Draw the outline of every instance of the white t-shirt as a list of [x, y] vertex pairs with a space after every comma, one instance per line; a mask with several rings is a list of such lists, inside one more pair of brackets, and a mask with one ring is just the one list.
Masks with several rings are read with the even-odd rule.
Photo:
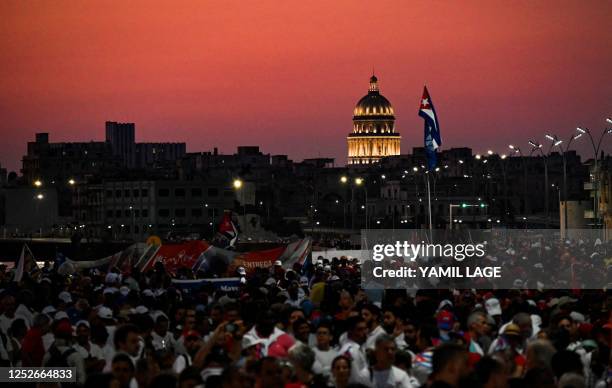
[[322, 351], [315, 347], [313, 348], [315, 355], [315, 361], [312, 368], [315, 373], [328, 377], [331, 375], [331, 365], [333, 360], [338, 356], [338, 352], [332, 348], [326, 351]]
[[351, 375], [349, 381], [352, 383], [358, 383], [361, 381], [360, 376], [360, 371], [367, 367], [367, 360], [365, 354], [360, 345], [351, 339], [347, 338], [346, 342], [344, 344], [341, 348], [338, 353], [340, 355], [344, 355], [348, 356], [351, 360]]
[[365, 345], [365, 348], [368, 349], [374, 350], [375, 346], [375, 342], [378, 336], [382, 334], [387, 334], [383, 327], [379, 325], [373, 331], [368, 334]]
[[374, 388], [414, 388], [410, 377], [406, 372], [399, 368], [392, 366], [390, 369], [378, 371], [372, 368], [365, 368], [361, 370], [360, 377], [361, 383]]
[[72, 347], [85, 359], [90, 357], [101, 360], [104, 360], [105, 358], [101, 348], [97, 345], [89, 342], [89, 350], [77, 343]]

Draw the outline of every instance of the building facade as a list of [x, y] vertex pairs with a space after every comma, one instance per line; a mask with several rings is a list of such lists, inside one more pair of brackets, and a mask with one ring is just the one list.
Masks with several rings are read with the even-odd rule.
[[377, 77], [373, 75], [370, 79], [370, 84], [368, 94], [359, 100], [354, 110], [353, 121], [353, 131], [347, 136], [348, 150], [348, 165], [367, 165], [377, 163], [381, 158], [400, 154], [400, 146], [401, 136], [395, 130], [395, 120], [393, 108], [388, 100], [380, 94]]

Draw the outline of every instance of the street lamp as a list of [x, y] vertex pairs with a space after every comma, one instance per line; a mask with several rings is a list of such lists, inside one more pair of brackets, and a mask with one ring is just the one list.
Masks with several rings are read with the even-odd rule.
[[68, 180], [68, 184], [72, 186], [73, 186], [77, 183], [76, 182], [75, 180], [71, 178], [71, 179]]
[[42, 181], [37, 179], [38, 180], [35, 180], [33, 184], [34, 184], [34, 186], [39, 188], [40, 187], [42, 186]]
[[564, 220], [563, 225], [559, 225], [561, 226], [565, 233], [567, 230], [567, 219], [568, 215], [567, 204], [568, 199], [567, 188], [567, 162], [566, 155], [573, 141], [581, 137], [584, 133], [577, 129], [577, 133], [571, 136], [566, 144], [564, 149], [562, 145], [563, 141], [559, 139], [558, 135], [554, 135], [547, 134], [545, 137], [553, 142], [553, 147], [558, 147], [561, 151], [563, 166], [563, 189], [564, 211]]
[[243, 181], [240, 179], [234, 179], [233, 183], [233, 187], [238, 190], [239, 189], [241, 189], [243, 185]]
[[[599, 225], [599, 208], [598, 183], [599, 175], [598, 166], [599, 152], [601, 145], [603, 139], [606, 134], [612, 133], [612, 128], [607, 128], [603, 130], [596, 144], [590, 130], [587, 128], [576, 127], [577, 131], [581, 134], [587, 134], [591, 142], [592, 148], [593, 146], [594, 156], [595, 170], [593, 175], [594, 181], [594, 189], [595, 193], [594, 198], [594, 214], [598, 227]], [[612, 124], [612, 119], [608, 118], [605, 121]]]
[[528, 143], [532, 146], [532, 151], [531, 149], [530, 156], [535, 152], [539, 152], [543, 158], [544, 164], [545, 180], [544, 184], [545, 190], [544, 197], [545, 195], [545, 212], [546, 226], [548, 229], [549, 223], [549, 195], [548, 190], [549, 192], [548, 173], [548, 157], [554, 145], [554, 141], [549, 149], [548, 153], [545, 154], [542, 150], [542, 144], [538, 143], [534, 141], [530, 140]]
[[44, 199], [44, 195], [40, 193], [36, 195], [36, 199], [40, 200]]

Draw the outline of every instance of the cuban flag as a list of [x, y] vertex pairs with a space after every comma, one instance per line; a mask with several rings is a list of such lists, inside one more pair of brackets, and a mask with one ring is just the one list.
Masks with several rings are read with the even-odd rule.
[[426, 87], [424, 87], [423, 95], [421, 101], [418, 115], [424, 119], [424, 146], [426, 154], [428, 170], [434, 170], [437, 164], [437, 159], [436, 150], [442, 145], [440, 134], [438, 119], [432, 102]]

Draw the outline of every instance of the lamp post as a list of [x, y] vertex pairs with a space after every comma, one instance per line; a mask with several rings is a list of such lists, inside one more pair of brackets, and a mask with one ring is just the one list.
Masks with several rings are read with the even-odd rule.
[[[213, 207], [211, 208], [212, 212], [212, 221], [210, 222], [212, 234], [213, 234], [214, 237], [215, 229], [215, 208]], [[208, 203], [205, 203], [204, 206], [207, 210], [207, 219], [208, 217], [208, 207], [209, 207]]]
[[[351, 230], [354, 230], [355, 226], [355, 210], [356, 210], [354, 198], [354, 191], [356, 185], [358, 187], [363, 186], [365, 195], [365, 228], [368, 229], [368, 218], [367, 195], [367, 187], [365, 186], [365, 182], [362, 177], [355, 178], [350, 187], [351, 189]], [[349, 184], [349, 178], [345, 176], [340, 177], [340, 182], [343, 184]]]
[[520, 147], [510, 144], [508, 147], [515, 153], [513, 154], [518, 154], [521, 159], [522, 164], [523, 168], [523, 203], [523, 212], [527, 214], [527, 171], [526, 162], [524, 156], [521, 151]]
[[563, 190], [564, 212], [564, 220], [563, 225], [560, 225], [565, 234], [567, 231], [567, 219], [568, 215], [567, 204], [568, 200], [567, 187], [567, 164], [566, 153], [568, 152], [572, 142], [580, 137], [584, 134], [578, 130], [578, 133], [571, 136], [566, 144], [565, 150], [562, 145], [563, 141], [559, 139], [558, 135], [554, 135], [547, 134], [546, 137], [553, 143], [553, 147], [558, 147], [561, 151], [563, 167]]
[[[582, 134], [587, 134], [591, 142], [592, 148], [593, 146], [594, 156], [595, 170], [593, 176], [593, 180], [595, 192], [594, 199], [594, 215], [598, 228], [600, 224], [599, 219], [599, 197], [598, 193], [599, 185], [598, 186], [599, 175], [598, 164], [599, 152], [604, 135], [612, 133], [612, 128], [607, 128], [603, 130], [596, 144], [596, 143], [589, 129], [585, 127], [586, 128], [576, 127], [577, 131]], [[608, 118], [607, 117], [606, 122], [612, 124], [612, 119]]]
[[549, 195], [548, 190], [549, 192], [548, 173], [548, 157], [552, 148], [555, 144], [551, 144], [551, 146], [546, 154], [542, 150], [542, 144], [538, 143], [534, 141], [530, 140], [528, 143], [532, 146], [532, 151], [531, 149], [530, 155], [536, 152], [539, 152], [543, 158], [544, 162], [545, 182], [544, 186], [545, 190], [544, 197], [545, 195], [545, 223], [547, 229], [549, 225]]

